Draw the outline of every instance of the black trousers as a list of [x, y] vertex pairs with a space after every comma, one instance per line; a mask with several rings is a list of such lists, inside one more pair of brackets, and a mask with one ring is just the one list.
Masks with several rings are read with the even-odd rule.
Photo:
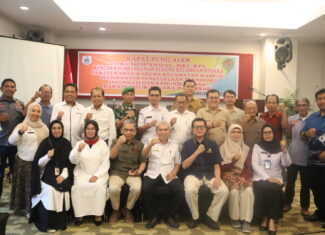
[[13, 173], [15, 158], [15, 156], [17, 152], [17, 147], [15, 146], [0, 146], [0, 155], [1, 159], [0, 168], [0, 197], [1, 197], [3, 189], [4, 171], [5, 173], [6, 164], [8, 158], [9, 161], [9, 169], [10, 173]]
[[325, 167], [323, 166], [318, 166], [310, 165], [308, 167], [310, 175], [310, 186], [314, 196], [314, 202], [316, 206], [317, 209], [315, 213], [318, 216], [325, 221]]
[[308, 209], [310, 205], [310, 181], [309, 177], [308, 168], [307, 166], [302, 166], [294, 164], [291, 164], [287, 169], [287, 183], [285, 191], [285, 204], [292, 204], [294, 198], [295, 192], [295, 184], [297, 177], [299, 171], [301, 183], [300, 198], [300, 205], [302, 209]]
[[261, 180], [259, 181], [254, 181], [253, 184], [253, 189], [255, 198], [254, 209], [255, 216], [260, 219], [263, 217], [267, 217], [276, 220], [282, 218], [283, 214], [283, 201], [284, 197], [283, 195], [282, 186], [279, 185], [275, 183], [272, 183], [268, 181]]
[[152, 179], [147, 176], [144, 177], [142, 183], [142, 199], [144, 207], [148, 215], [148, 219], [152, 219], [153, 217], [158, 215], [157, 206], [157, 202], [155, 198], [157, 196], [155, 191], [156, 187], [161, 186], [165, 186], [169, 189], [171, 194], [169, 198], [170, 198], [168, 205], [166, 217], [175, 216], [182, 201], [184, 193], [184, 189], [182, 183], [177, 178], [166, 184], [160, 174], [156, 179]]

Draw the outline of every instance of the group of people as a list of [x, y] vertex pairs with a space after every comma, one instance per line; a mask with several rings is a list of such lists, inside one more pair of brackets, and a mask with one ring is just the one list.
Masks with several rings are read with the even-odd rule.
[[[148, 92], [149, 105], [141, 110], [134, 103], [135, 91], [132, 86], [122, 90], [123, 103], [112, 109], [105, 104], [104, 89], [96, 87], [91, 90], [92, 105], [86, 108], [77, 102], [77, 86], [71, 83], [64, 86], [64, 101], [53, 106], [50, 102], [53, 92], [50, 86], [44, 84], [26, 105], [14, 97], [17, 85], [13, 79], [4, 79], [1, 84], [0, 113], [0, 154], [1, 158], [0, 187], [1, 193], [7, 158], [9, 163], [9, 174], [13, 173], [10, 200], [10, 207], [16, 215], [27, 215], [40, 231], [54, 232], [59, 229], [66, 229], [66, 213], [73, 209], [76, 226], [81, 226], [85, 216], [94, 216], [95, 225], [100, 226], [108, 198], [113, 210], [108, 222], [113, 223], [119, 220], [122, 214], [127, 222], [134, 222], [132, 210], [140, 196], [148, 219], [146, 228], [154, 228], [161, 220], [157, 205], [155, 188], [161, 186], [168, 187], [171, 196], [163, 219], [170, 227], [179, 228], [177, 218], [184, 196], [192, 217], [187, 223], [188, 228], [194, 228], [201, 222], [213, 230], [219, 230], [218, 220], [223, 205], [228, 201], [230, 221], [233, 227], [242, 229], [243, 233], [250, 233], [253, 216], [261, 221], [260, 230], [276, 235], [276, 221], [283, 217], [283, 211], [289, 211], [293, 200], [295, 182], [299, 171], [301, 179], [301, 214], [309, 221], [325, 221], [325, 89], [319, 90], [315, 96], [319, 111], [308, 116], [309, 101], [306, 97], [296, 101], [297, 114], [287, 118], [286, 109], [277, 95], [267, 95], [265, 101], [267, 111], [258, 116], [257, 102], [251, 100], [244, 102], [244, 111], [236, 107], [236, 93], [229, 89], [223, 94], [213, 88], [206, 93], [206, 103], [195, 96], [195, 80], [184, 80], [184, 92], [176, 95], [171, 111], [160, 105], [161, 91], [159, 87], [151, 87]], [[213, 195], [211, 204], [205, 215], [200, 217], [198, 199], [201, 185], [207, 186]], [[125, 206], [120, 206], [121, 190], [126, 183], [130, 188]], [[309, 188], [313, 191], [317, 211], [309, 215]], [[224, 107], [220, 102], [221, 94], [224, 98]], [[282, 176], [286, 167], [288, 178]], [[286, 180], [285, 193], [281, 190]], [[40, 97], [39, 103], [34, 102]]]

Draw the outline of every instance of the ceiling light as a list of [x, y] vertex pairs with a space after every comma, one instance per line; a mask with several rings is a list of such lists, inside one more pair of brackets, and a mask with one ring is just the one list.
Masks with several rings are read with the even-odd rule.
[[29, 9], [29, 7], [25, 6], [20, 6], [20, 9], [26, 11], [30, 10]]
[[266, 33], [261, 33], [258, 35], [262, 37], [266, 36]]
[[106, 31], [106, 28], [104, 27], [99, 27], [98, 30], [102, 31]]

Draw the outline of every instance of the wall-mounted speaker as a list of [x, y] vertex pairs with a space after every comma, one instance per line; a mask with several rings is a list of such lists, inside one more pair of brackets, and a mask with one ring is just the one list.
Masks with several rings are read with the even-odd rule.
[[291, 38], [280, 38], [276, 40], [275, 45], [275, 59], [278, 65], [278, 69], [281, 70], [286, 66], [286, 63], [290, 62], [292, 58], [292, 43], [290, 39]]
[[26, 39], [29, 40], [39, 42], [44, 42], [44, 32], [39, 30], [29, 30], [27, 34]]

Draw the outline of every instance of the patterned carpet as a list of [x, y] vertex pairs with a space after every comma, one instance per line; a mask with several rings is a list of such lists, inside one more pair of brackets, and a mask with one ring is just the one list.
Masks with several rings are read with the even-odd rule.
[[[105, 221], [100, 227], [96, 227], [93, 223], [91, 218], [79, 227], [75, 227], [73, 222], [70, 222], [66, 231], [59, 231], [54, 234], [81, 234], [86, 235], [103, 234], [120, 235], [125, 234], [148, 235], [207, 235], [216, 233], [222, 235], [232, 235], [243, 234], [240, 229], [235, 229], [231, 227], [227, 218], [222, 218], [220, 223], [221, 227], [220, 231], [216, 232], [209, 229], [203, 225], [199, 225], [199, 227], [192, 230], [188, 229], [185, 222], [180, 222], [180, 229], [172, 229], [163, 223], [156, 226], [155, 229], [149, 230], [145, 229], [145, 222], [132, 224], [128, 224], [121, 220], [121, 221], [115, 224], [109, 224]], [[322, 223], [318, 222], [313, 223], [304, 221], [300, 214], [299, 201], [299, 194], [296, 193], [292, 210], [284, 215], [284, 217], [277, 225], [278, 234], [288, 235], [295, 234], [302, 234], [312, 232], [322, 231], [321, 227]], [[33, 224], [28, 224], [26, 217], [10, 215], [6, 229], [6, 234], [11, 235], [20, 235], [45, 234], [38, 231]], [[0, 212], [6, 212], [13, 214], [9, 209], [9, 199], [10, 185], [6, 179], [4, 193], [0, 202]], [[259, 231], [257, 223], [252, 226], [252, 235], [266, 234], [268, 233]], [[300, 188], [300, 183], [297, 179], [296, 192], [299, 192]], [[314, 211], [315, 208], [313, 204], [309, 211]], [[324, 232], [315, 234], [325, 234]]]

